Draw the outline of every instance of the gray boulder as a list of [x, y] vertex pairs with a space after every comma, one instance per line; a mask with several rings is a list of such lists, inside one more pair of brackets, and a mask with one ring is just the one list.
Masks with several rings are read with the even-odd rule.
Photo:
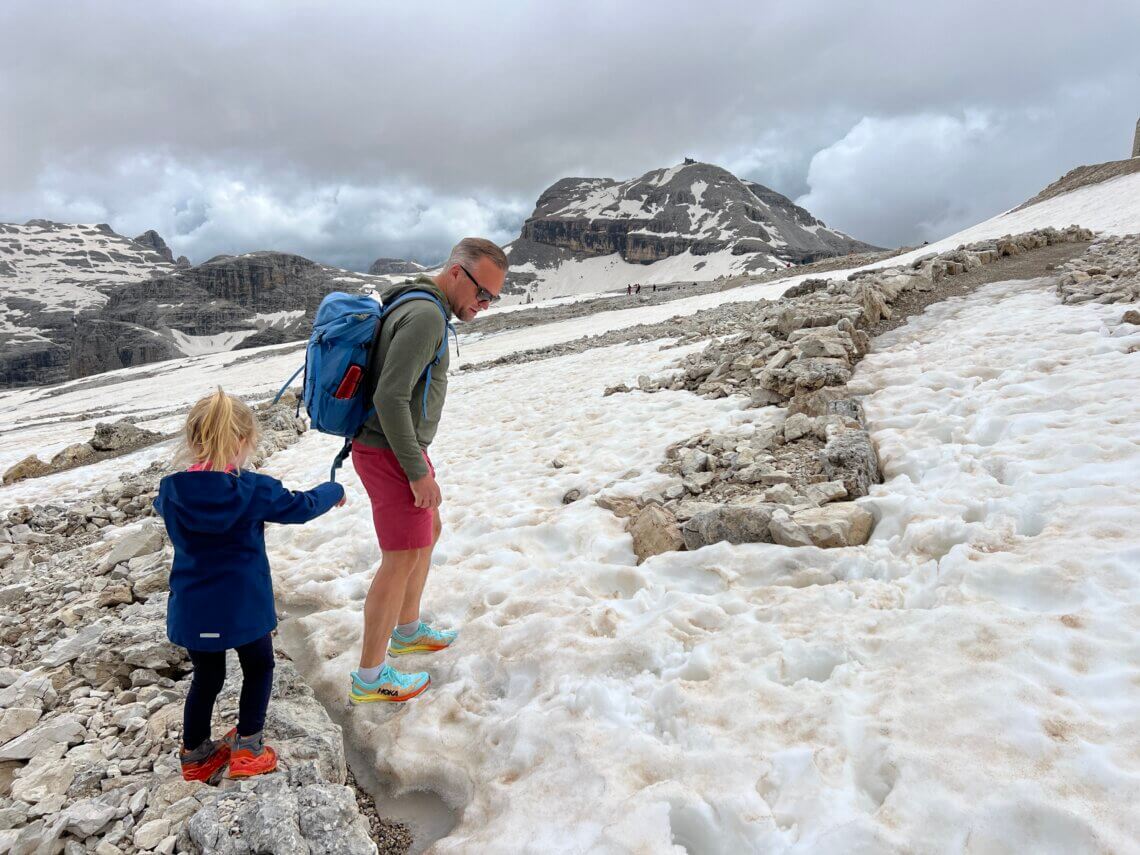
[[28, 760], [57, 746], [68, 746], [77, 744], [83, 741], [87, 730], [76, 715], [62, 714], [40, 724], [18, 737], [0, 747], [0, 760]]
[[162, 434], [140, 428], [124, 419], [114, 423], [97, 423], [95, 428], [94, 435], [90, 441], [91, 447], [98, 451], [118, 451], [136, 448], [141, 445], [155, 442], [163, 438]]
[[772, 504], [757, 504], [749, 507], [733, 506], [721, 507], [694, 515], [682, 526], [682, 534], [686, 547], [690, 550], [696, 550], [703, 546], [722, 541], [735, 544], [759, 542], [772, 542], [769, 527], [773, 513], [779, 506]]
[[882, 483], [877, 454], [868, 434], [861, 430], [840, 430], [833, 433], [820, 453], [820, 459], [824, 474], [829, 481], [842, 481], [850, 499], [867, 495], [872, 484]]

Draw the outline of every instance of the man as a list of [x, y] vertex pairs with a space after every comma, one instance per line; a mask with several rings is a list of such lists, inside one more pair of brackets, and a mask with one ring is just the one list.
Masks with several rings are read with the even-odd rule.
[[[382, 559], [365, 600], [363, 641], [359, 669], [353, 672], [349, 697], [353, 702], [406, 701], [423, 691], [431, 680], [426, 672], [402, 673], [385, 662], [385, 651], [394, 655], [443, 650], [455, 640], [456, 632], [439, 630], [420, 621], [420, 600], [441, 526], [439, 511], [441, 494], [427, 449], [435, 435], [446, 396], [448, 360], [444, 315], [433, 301], [412, 298], [388, 312], [372, 352], [369, 376], [379, 378], [373, 397], [375, 409], [352, 442], [352, 462], [370, 498]], [[434, 294], [448, 314], [467, 322], [500, 298], [508, 264], [505, 253], [491, 241], [467, 237], [455, 246], [441, 271], [434, 278], [422, 275], [383, 294], [385, 304], [407, 291], [418, 290]], [[434, 364], [442, 343], [443, 349], [438, 364]]]

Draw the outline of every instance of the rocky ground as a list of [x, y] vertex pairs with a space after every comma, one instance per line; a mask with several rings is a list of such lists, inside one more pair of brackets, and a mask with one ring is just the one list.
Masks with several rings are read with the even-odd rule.
[[[166, 641], [165, 618], [171, 548], [150, 506], [167, 465], [158, 464], [128, 475], [80, 505], [17, 507], [0, 524], [0, 792], [0, 853], [69, 853], [197, 852], [236, 855], [256, 852], [403, 853], [412, 843], [407, 828], [378, 818], [371, 798], [356, 787], [346, 768], [342, 735], [279, 645], [267, 730], [281, 757], [281, 773], [241, 782], [221, 780], [217, 786], [181, 780], [177, 759], [183, 704], [192, 668], [183, 650]], [[295, 441], [305, 429], [287, 396], [278, 406], [259, 411], [264, 437], [254, 463]], [[215, 734], [224, 733], [236, 718], [239, 667], [235, 658], [215, 715]]]
[[[1106, 240], [1086, 250], [1092, 234], [1072, 226], [1066, 230], [1044, 229], [920, 257], [910, 264], [853, 273], [845, 280], [807, 279], [778, 300], [731, 304], [667, 323], [604, 335], [635, 340], [679, 335], [678, 344], [712, 336], [706, 349], [683, 358], [666, 376], [638, 378], [640, 391], [687, 390], [710, 397], [747, 396], [752, 406], [776, 405], [779, 409], [770, 426], [722, 436], [698, 435], [669, 449], [662, 471], [679, 477], [665, 492], [632, 498], [603, 497], [599, 503], [626, 518], [639, 560], [667, 551], [696, 548], [716, 542], [771, 542], [789, 546], [841, 547], [866, 543], [875, 523], [870, 511], [850, 501], [865, 495], [881, 478], [876, 452], [865, 427], [861, 404], [845, 388], [854, 366], [871, 347], [871, 336], [896, 326], [934, 301], [966, 293], [985, 283], [1014, 278], [1033, 278], [1066, 269], [1059, 288], [1065, 299], [1135, 300], [1137, 256], [1128, 240]], [[605, 390], [606, 395], [632, 391], [622, 386]]]
[[709, 293], [718, 293], [749, 285], [760, 284], [807, 273], [820, 273], [870, 264], [910, 250], [904, 248], [897, 250], [843, 255], [785, 269], [759, 274], [751, 274], [710, 281], [690, 282], [681, 281], [658, 285], [655, 292], [650, 285], [643, 286], [640, 295], [626, 295], [624, 291], [592, 299], [556, 306], [536, 306], [525, 311], [484, 313], [464, 328], [464, 332], [489, 334], [512, 329], [517, 329], [596, 314], [600, 312], [621, 310], [644, 305], [654, 305]]
[[167, 435], [139, 428], [126, 418], [114, 423], [97, 423], [92, 438], [86, 442], [72, 444], [58, 453], [47, 463], [33, 453], [12, 466], [4, 472], [2, 482], [6, 485], [26, 479], [64, 471], [126, 454], [171, 438]]

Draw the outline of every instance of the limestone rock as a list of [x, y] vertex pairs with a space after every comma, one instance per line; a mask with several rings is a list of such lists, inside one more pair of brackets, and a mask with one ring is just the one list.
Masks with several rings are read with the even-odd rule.
[[814, 545], [808, 533], [802, 529], [782, 507], [773, 512], [769, 526], [769, 531], [772, 541], [780, 545], [796, 547]]
[[641, 509], [635, 498], [603, 495], [595, 498], [595, 503], [602, 508], [610, 511], [616, 516], [620, 518], [635, 517]]
[[2, 482], [7, 485], [29, 478], [38, 477], [50, 472], [50, 466], [33, 454], [26, 457], [5, 471]]
[[22, 707], [49, 710], [55, 707], [58, 696], [51, 679], [40, 672], [32, 671], [30, 672], [21, 672], [14, 682], [0, 691], [0, 708]]
[[100, 798], [86, 798], [70, 805], [63, 814], [64, 830], [82, 839], [94, 836], [121, 815], [122, 811], [118, 806]]
[[823, 548], [831, 548], [860, 545], [867, 542], [874, 524], [873, 514], [862, 506], [849, 502], [843, 502], [797, 512], [791, 518], [800, 531], [804, 532], [813, 545]]
[[94, 435], [90, 441], [91, 447], [98, 451], [116, 451], [138, 447], [139, 445], [157, 441], [163, 438], [162, 434], [140, 428], [133, 424], [124, 420], [113, 423], [97, 423], [94, 430]]
[[96, 452], [89, 442], [71, 444], [55, 455], [51, 461], [50, 466], [53, 470], [71, 467], [82, 463], [93, 456]]
[[136, 531], [119, 538], [115, 543], [111, 551], [100, 563], [100, 569], [106, 570], [141, 555], [148, 555], [162, 549], [164, 541], [164, 537], [161, 528], [153, 522], [147, 522]]
[[155, 848], [169, 834], [171, 825], [168, 819], [156, 819], [140, 825], [134, 835], [133, 841], [136, 847], [143, 850]]
[[722, 540], [735, 544], [758, 542], [771, 542], [769, 527], [772, 515], [778, 506], [760, 504], [747, 507], [725, 506], [697, 514], [688, 520], [682, 528], [682, 535], [686, 546], [690, 551]]
[[[368, 834], [367, 824], [356, 810], [353, 795], [346, 787], [315, 783], [297, 788], [289, 787], [283, 778], [270, 776], [257, 781], [249, 791], [228, 791], [215, 798], [190, 818], [180, 838], [183, 848], [222, 855], [246, 855], [251, 852], [293, 853], [320, 852], [329, 855], [374, 855], [376, 848]], [[240, 829], [236, 835], [230, 829]]]
[[22, 707], [14, 707], [0, 711], [0, 745], [4, 744], [29, 731], [41, 718], [42, 710], [37, 707], [30, 708]]
[[62, 714], [41, 723], [25, 733], [0, 747], [0, 760], [27, 760], [49, 751], [58, 746], [66, 746], [78, 744], [84, 740], [87, 731], [77, 716], [69, 714]]
[[821, 452], [821, 461], [824, 474], [828, 480], [842, 480], [849, 498], [856, 498], [867, 495], [872, 484], [881, 483], [881, 477], [877, 455], [868, 434], [861, 430], [843, 430], [834, 433]]
[[61, 750], [45, 751], [33, 758], [29, 764], [20, 771], [11, 788], [12, 798], [34, 804], [53, 797], [64, 796], [76, 774], [76, 768], [69, 762], [61, 758]]
[[633, 547], [639, 564], [652, 556], [681, 549], [684, 543], [680, 528], [674, 515], [659, 505], [649, 504], [639, 513], [630, 529], [633, 541]]

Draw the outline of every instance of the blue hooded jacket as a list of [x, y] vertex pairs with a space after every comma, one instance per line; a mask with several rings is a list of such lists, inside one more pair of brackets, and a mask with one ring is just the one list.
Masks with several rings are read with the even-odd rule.
[[209, 471], [186, 471], [163, 477], [154, 505], [164, 522], [174, 549], [167, 619], [168, 638], [175, 644], [197, 651], [219, 651], [238, 647], [267, 635], [277, 624], [270, 570], [264, 543], [264, 522], [303, 523], [326, 513], [344, 496], [343, 486], [329, 481], [309, 491], [292, 492], [272, 477], [248, 471], [237, 474]]

